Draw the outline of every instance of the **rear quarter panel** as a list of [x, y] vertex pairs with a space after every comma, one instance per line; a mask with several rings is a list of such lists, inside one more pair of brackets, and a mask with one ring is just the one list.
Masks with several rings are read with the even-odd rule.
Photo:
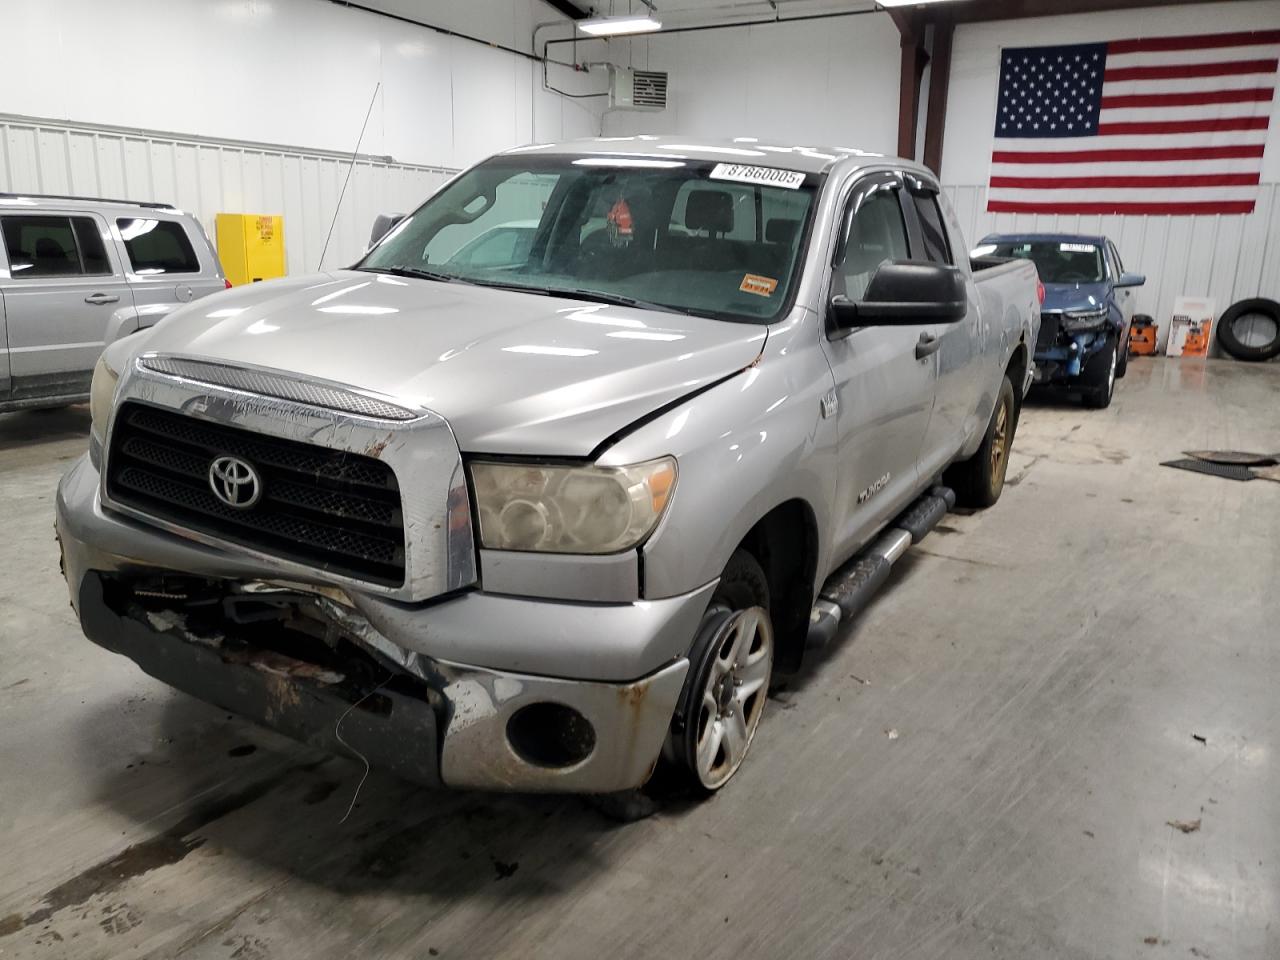
[[115, 219], [111, 219], [111, 232], [114, 245], [133, 293], [137, 322], [135, 329], [144, 329], [152, 326], [185, 304], [225, 290], [225, 279], [218, 257], [201, 225], [194, 217], [186, 214], [157, 215], [164, 219], [179, 222], [182, 226], [196, 255], [200, 269], [194, 273], [176, 273], [159, 276], [140, 275], [134, 271]]
[[[963, 457], [971, 456], [979, 446], [994, 407], [1002, 376], [1019, 346], [1023, 345], [1026, 351], [1028, 372], [1040, 325], [1040, 308], [1037, 292], [1038, 275], [1031, 261], [1018, 261], [974, 273], [982, 319], [988, 330], [987, 349], [983, 359], [981, 377], [982, 388], [978, 406], [977, 428], [968, 439], [962, 452]], [[1016, 396], [1022, 396], [1026, 386], [1025, 382], [1013, 384]]]

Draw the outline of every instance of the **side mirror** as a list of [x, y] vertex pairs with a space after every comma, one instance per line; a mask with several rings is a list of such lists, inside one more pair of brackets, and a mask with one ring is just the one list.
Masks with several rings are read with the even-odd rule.
[[854, 301], [840, 295], [831, 300], [831, 314], [837, 326], [846, 329], [862, 326], [906, 326], [958, 322], [968, 314], [968, 302], [963, 273], [957, 268], [934, 264], [906, 261], [886, 261], [875, 271], [861, 301]]
[[1137, 287], [1145, 285], [1146, 279], [1145, 275], [1130, 273], [1123, 273], [1114, 285], [1119, 288], [1124, 287]]
[[380, 214], [375, 217], [369, 239], [368, 248], [372, 247], [406, 216], [402, 213], [395, 213], [391, 214]]

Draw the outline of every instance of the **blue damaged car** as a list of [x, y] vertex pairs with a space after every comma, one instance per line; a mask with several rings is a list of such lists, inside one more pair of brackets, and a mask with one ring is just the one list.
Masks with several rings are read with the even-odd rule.
[[1081, 392], [1084, 405], [1102, 409], [1111, 403], [1116, 379], [1125, 376], [1128, 332], [1134, 309], [1133, 289], [1146, 283], [1143, 275], [1126, 272], [1114, 243], [1106, 237], [1063, 234], [991, 234], [981, 241], [974, 255], [1032, 259], [1045, 290], [1041, 326], [1034, 354], [1036, 384], [1055, 384]]

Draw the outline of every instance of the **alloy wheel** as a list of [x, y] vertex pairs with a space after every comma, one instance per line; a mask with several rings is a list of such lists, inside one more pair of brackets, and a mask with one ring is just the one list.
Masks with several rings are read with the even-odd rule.
[[717, 790], [735, 773], [745, 757], [764, 709], [774, 656], [774, 637], [768, 613], [760, 606], [734, 612], [718, 636], [718, 645], [704, 684], [700, 703], [697, 709], [695, 768], [700, 783], [707, 790]]

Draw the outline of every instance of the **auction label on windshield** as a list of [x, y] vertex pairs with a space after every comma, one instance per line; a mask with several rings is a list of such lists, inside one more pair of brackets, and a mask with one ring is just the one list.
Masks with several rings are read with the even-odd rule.
[[753, 184], [775, 186], [791, 189], [798, 189], [804, 181], [805, 174], [798, 171], [742, 164], [718, 163], [709, 174], [711, 179], [734, 181]]
[[766, 297], [771, 296], [777, 288], [778, 281], [773, 278], [746, 273], [740, 285], [740, 291]]

